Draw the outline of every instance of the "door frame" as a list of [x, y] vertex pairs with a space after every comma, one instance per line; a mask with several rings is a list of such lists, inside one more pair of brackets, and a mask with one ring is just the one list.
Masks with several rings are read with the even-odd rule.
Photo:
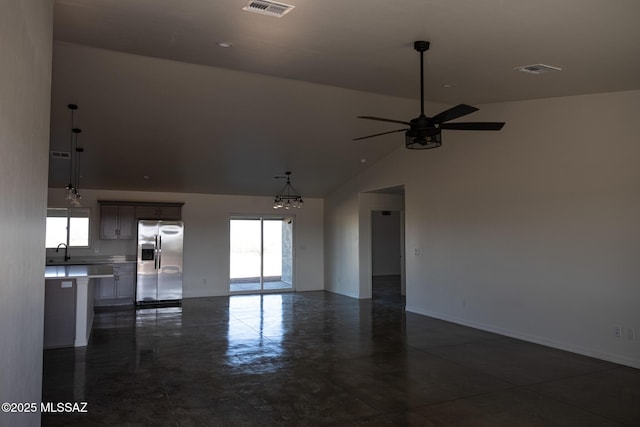
[[402, 228], [402, 235], [401, 240], [403, 243], [401, 250], [401, 282], [406, 284], [406, 278], [404, 277], [406, 270], [406, 251], [405, 247], [406, 243], [405, 210], [405, 200], [404, 185], [363, 192], [359, 193], [359, 207], [358, 220], [359, 226], [358, 235], [359, 239], [358, 246], [358, 299], [372, 299], [372, 246], [371, 242], [372, 232], [371, 216], [373, 211], [379, 210], [400, 211]]
[[[232, 220], [260, 220], [260, 278], [260, 289], [256, 290], [238, 290], [232, 291], [230, 282], [231, 278], [230, 270], [227, 278], [228, 282], [228, 291], [230, 295], [255, 294], [281, 293], [284, 292], [295, 292], [296, 279], [295, 244], [295, 230], [296, 224], [295, 215], [265, 214], [229, 214], [228, 251], [229, 256], [227, 265], [230, 267], [231, 261], [231, 254], [230, 252], [231, 246], [230, 225]], [[285, 220], [288, 219], [293, 222], [292, 226], [291, 265], [291, 276], [292, 282], [290, 288], [272, 289], [264, 289], [264, 229], [263, 224], [265, 220]]]

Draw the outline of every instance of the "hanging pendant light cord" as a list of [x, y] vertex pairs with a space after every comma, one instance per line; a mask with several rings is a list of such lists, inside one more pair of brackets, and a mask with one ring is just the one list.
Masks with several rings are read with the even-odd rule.
[[71, 128], [69, 148], [70, 159], [69, 174], [69, 185], [73, 185], [73, 173], [74, 155], [75, 157], [73, 144], [74, 142], [74, 135], [73, 131], [74, 127], [74, 113], [77, 108], [76, 104], [69, 104], [68, 107], [71, 111]]

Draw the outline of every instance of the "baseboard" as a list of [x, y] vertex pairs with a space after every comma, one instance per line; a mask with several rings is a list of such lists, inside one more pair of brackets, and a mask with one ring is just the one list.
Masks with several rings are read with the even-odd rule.
[[348, 292], [339, 292], [334, 290], [328, 289], [324, 289], [324, 291], [336, 294], [353, 298], [357, 299], [361, 299], [360, 298], [357, 294]]
[[410, 306], [406, 306], [405, 311], [434, 318], [493, 333], [562, 350], [615, 363], [633, 368], [640, 369], [640, 360], [636, 360], [615, 354], [605, 353], [564, 343], [558, 342], [541, 337], [526, 334], [516, 331], [479, 323], [439, 313]]

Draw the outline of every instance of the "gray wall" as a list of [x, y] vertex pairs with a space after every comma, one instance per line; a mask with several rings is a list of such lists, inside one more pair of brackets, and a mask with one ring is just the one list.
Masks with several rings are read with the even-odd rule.
[[[0, 247], [0, 269], [2, 276], [0, 303], [0, 402], [41, 402], [44, 299], [44, 220], [46, 205], [49, 134], [51, 57], [53, 2], [37, 0], [2, 1], [0, 6], [0, 119], [0, 233], [2, 240]], [[0, 425], [23, 426], [40, 424], [40, 414], [6, 414], [0, 412]]]
[[[325, 198], [325, 273], [327, 289], [347, 295], [362, 296], [353, 285], [362, 282], [367, 227], [361, 224], [369, 215], [362, 215], [363, 191], [405, 185], [407, 304], [408, 310], [640, 368], [640, 311], [636, 306], [640, 299], [638, 251], [640, 244], [640, 177], [638, 136], [640, 132], [640, 90], [485, 105], [474, 116], [474, 120], [505, 120], [507, 126], [500, 132], [445, 132], [443, 146], [435, 150], [413, 151], [401, 148]], [[625, 338], [614, 337], [614, 325], [622, 326]]]

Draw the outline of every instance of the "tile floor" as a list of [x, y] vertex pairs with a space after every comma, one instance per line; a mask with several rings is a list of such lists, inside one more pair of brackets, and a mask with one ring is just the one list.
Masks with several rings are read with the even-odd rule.
[[43, 402], [88, 402], [88, 414], [42, 414], [43, 426], [149, 426], [248, 426], [259, 425], [314, 426], [322, 425], [349, 426], [405, 425], [426, 426], [640, 426], [640, 370], [633, 369], [405, 312], [396, 277], [376, 278], [373, 299], [361, 301], [325, 292], [291, 293], [190, 299], [184, 300], [183, 307], [97, 312], [90, 344], [86, 348], [49, 350], [44, 352]]

